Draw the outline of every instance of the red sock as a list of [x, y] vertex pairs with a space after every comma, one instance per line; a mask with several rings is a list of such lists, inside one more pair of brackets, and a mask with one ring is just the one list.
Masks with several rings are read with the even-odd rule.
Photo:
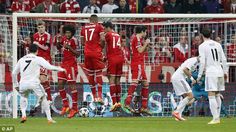
[[136, 83], [132, 83], [129, 88], [128, 90], [128, 94], [126, 100], [125, 101], [125, 105], [130, 105], [131, 104], [132, 96], [137, 87], [137, 84]]
[[69, 105], [68, 100], [66, 96], [66, 92], [65, 89], [60, 89], [62, 90], [59, 90], [60, 95], [62, 99], [63, 105], [63, 107], [69, 107]]
[[116, 95], [116, 85], [114, 84], [110, 84], [110, 92], [113, 103], [113, 105], [117, 102]]
[[98, 90], [98, 97], [102, 99], [102, 85], [103, 83], [102, 78], [102, 74], [98, 74], [96, 77], [96, 81]]
[[121, 88], [120, 84], [117, 84], [116, 87], [116, 98], [117, 102], [120, 102], [121, 94]]
[[93, 99], [97, 98], [96, 91], [96, 89], [94, 77], [94, 73], [89, 73], [88, 75], [88, 79], [90, 86], [93, 96]]
[[51, 91], [50, 86], [50, 85], [49, 81], [47, 81], [43, 83], [42, 84], [47, 94], [47, 100], [52, 101]]
[[72, 109], [77, 110], [78, 110], [78, 91], [77, 90], [73, 90], [71, 91], [72, 97]]
[[141, 92], [142, 98], [142, 107], [146, 109], [147, 107], [148, 93], [148, 86], [144, 86], [146, 87], [143, 87]]

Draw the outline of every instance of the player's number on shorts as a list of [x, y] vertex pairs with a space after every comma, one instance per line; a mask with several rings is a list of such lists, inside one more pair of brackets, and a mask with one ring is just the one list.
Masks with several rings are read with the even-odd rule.
[[24, 67], [23, 72], [27, 69], [30, 64], [32, 60], [26, 60], [24, 61], [28, 64]]
[[218, 61], [218, 53], [216, 47], [215, 49], [211, 49], [212, 56], [214, 61]]
[[120, 47], [121, 46], [120, 42], [120, 38], [119, 37], [116, 43], [116, 37], [113, 37], [113, 48], [116, 48], [116, 46]]
[[[85, 29], [85, 33], [86, 41], [91, 41], [92, 39], [93, 34], [95, 30], [96, 29], [92, 28], [90, 29]], [[89, 36], [89, 40], [88, 38]]]

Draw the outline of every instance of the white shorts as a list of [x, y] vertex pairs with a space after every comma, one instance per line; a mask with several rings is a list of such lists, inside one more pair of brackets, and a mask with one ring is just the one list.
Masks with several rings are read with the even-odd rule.
[[224, 77], [206, 77], [205, 80], [205, 91], [224, 91], [225, 89], [224, 81]]
[[19, 93], [24, 96], [24, 94], [28, 91], [33, 91], [38, 98], [40, 98], [46, 95], [45, 91], [41, 84], [26, 83], [20, 83], [19, 89]]
[[172, 82], [173, 87], [175, 91], [176, 95], [180, 96], [186, 93], [191, 93], [192, 92], [191, 88], [188, 83], [185, 79], [173, 79]]

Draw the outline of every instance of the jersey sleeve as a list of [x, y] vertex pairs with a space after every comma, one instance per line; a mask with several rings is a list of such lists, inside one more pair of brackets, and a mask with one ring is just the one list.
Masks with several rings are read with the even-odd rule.
[[85, 35], [85, 29], [86, 28], [82, 27], [80, 35], [82, 36], [80, 37], [84, 37]]
[[192, 59], [187, 60], [186, 66], [185, 67], [189, 69], [190, 71], [191, 69], [191, 67], [194, 66], [195, 62], [196, 63], [195, 59], [191, 58]]
[[220, 45], [221, 53], [221, 60], [223, 68], [224, 74], [227, 74], [228, 72], [227, 60], [223, 50], [221, 46]]
[[13, 87], [16, 88], [14, 87], [19, 87], [19, 84], [17, 78], [18, 73], [19, 75], [20, 69], [20, 63], [19, 65], [20, 61], [19, 59], [18, 63], [17, 63], [15, 68], [13, 69], [12, 76]]
[[49, 70], [59, 71], [63, 71], [63, 69], [62, 68], [51, 65], [51, 64], [41, 57], [38, 57], [37, 60], [38, 65], [39, 65]]
[[198, 77], [199, 80], [202, 76], [203, 72], [205, 68], [205, 62], [206, 64], [205, 59], [205, 50], [204, 52], [205, 48], [204, 50], [204, 45], [200, 45], [198, 51], [199, 49], [200, 62], [200, 64]]

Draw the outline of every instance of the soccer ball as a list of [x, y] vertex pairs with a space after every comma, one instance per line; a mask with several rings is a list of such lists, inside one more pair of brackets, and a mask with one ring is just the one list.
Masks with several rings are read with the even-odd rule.
[[79, 115], [82, 117], [88, 117], [89, 115], [89, 110], [86, 108], [81, 108], [79, 111]]

